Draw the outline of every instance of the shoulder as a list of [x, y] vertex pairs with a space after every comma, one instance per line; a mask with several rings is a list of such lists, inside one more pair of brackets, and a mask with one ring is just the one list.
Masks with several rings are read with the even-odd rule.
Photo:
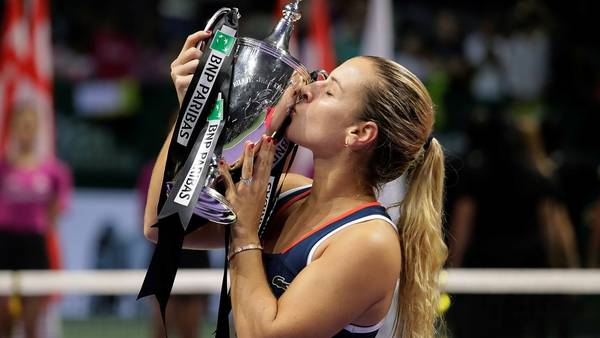
[[297, 174], [292, 173], [288, 173], [281, 176], [282, 184], [281, 192], [285, 192], [289, 190], [308, 185], [312, 184], [313, 180], [307, 177]]
[[391, 224], [381, 219], [373, 219], [347, 228], [336, 236], [327, 247], [326, 252], [346, 257], [346, 259], [356, 260], [361, 265], [371, 272], [380, 273], [383, 271], [390, 273], [390, 277], [396, 278], [399, 272], [400, 262], [400, 244], [398, 234]]
[[401, 262], [400, 245], [397, 234], [390, 224], [382, 220], [371, 220], [345, 229], [334, 235], [321, 254], [309, 266], [318, 263], [320, 267], [334, 274], [340, 274], [345, 284], [352, 285], [355, 290], [359, 289], [373, 297], [370, 299], [380, 299], [389, 295], [401, 273]]
[[339, 243], [348, 244], [359, 243], [368, 250], [372, 250], [376, 253], [382, 251], [399, 249], [399, 240], [397, 232], [389, 222], [381, 219], [372, 219], [348, 228], [344, 235], [340, 236]]

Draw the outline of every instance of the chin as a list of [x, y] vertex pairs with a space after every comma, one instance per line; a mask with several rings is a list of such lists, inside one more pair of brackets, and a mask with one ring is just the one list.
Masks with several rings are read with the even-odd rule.
[[286, 130], [285, 135], [286, 138], [290, 141], [296, 144], [301, 145], [302, 140], [297, 137], [293, 131], [290, 131], [291, 128], [288, 127]]
[[285, 137], [292, 142], [301, 146], [306, 147], [307, 143], [309, 143], [307, 139], [307, 133], [305, 129], [305, 125], [292, 117], [292, 120], [285, 132]]

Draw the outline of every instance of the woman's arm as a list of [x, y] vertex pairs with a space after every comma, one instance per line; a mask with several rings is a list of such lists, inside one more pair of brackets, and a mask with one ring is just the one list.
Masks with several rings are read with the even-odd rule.
[[[156, 242], [158, 238], [158, 228], [152, 226], [158, 222], [158, 206], [168, 151], [171, 138], [174, 132], [172, 128], [164, 143], [158, 156], [153, 169], [149, 186], [146, 205], [144, 213], [144, 236], [152, 242]], [[184, 240], [183, 247], [187, 249], [206, 249], [223, 247], [224, 243], [224, 226], [209, 222], [195, 231], [185, 236]]]
[[[261, 252], [257, 250], [242, 251], [231, 258], [230, 262], [232, 307], [237, 334], [240, 338], [300, 337], [330, 337], [358, 318], [376, 304], [385, 301], [389, 304], [400, 269], [399, 244], [396, 233], [386, 222], [374, 220], [340, 232], [324, 251], [293, 280], [282, 297], [277, 299], [271, 291], [263, 265]], [[232, 248], [260, 243], [256, 230], [266, 192], [266, 187], [275, 147], [267, 138], [260, 150], [255, 162], [251, 143], [246, 144], [241, 176], [252, 179], [250, 184], [240, 183], [234, 185], [224, 163], [219, 164], [227, 187], [227, 198], [234, 207], [238, 215], [238, 220], [232, 229]]]
[[472, 233], [476, 206], [474, 201], [471, 197], [465, 196], [458, 199], [455, 204], [451, 221], [450, 228], [451, 237], [450, 244], [449, 267], [454, 268], [458, 268], [462, 266], [465, 252], [470, 242]]
[[326, 248], [323, 254], [300, 272], [279, 299], [274, 298], [266, 278], [260, 251], [244, 251], [234, 256], [230, 263], [231, 269], [231, 293], [235, 326], [239, 337], [259, 338], [331, 337], [357, 319], [378, 302], [385, 301], [389, 304], [399, 272], [400, 262], [397, 237], [389, 225], [381, 221], [370, 221], [352, 229], [347, 229]]
[[[206, 39], [210, 36], [210, 32], [199, 31], [188, 36], [180, 53], [176, 59], [171, 63], [171, 76], [176, 89], [179, 102], [181, 104], [197, 67], [202, 53], [196, 46], [202, 41]], [[157, 223], [158, 206], [168, 151], [174, 129], [173, 125], [161, 149], [154, 166], [151, 177], [144, 214], [144, 235], [148, 239], [156, 243], [158, 236], [158, 229], [152, 226]], [[203, 249], [223, 247], [224, 230], [223, 226], [212, 223], [208, 223], [195, 231], [185, 236], [183, 247], [191, 249]]]

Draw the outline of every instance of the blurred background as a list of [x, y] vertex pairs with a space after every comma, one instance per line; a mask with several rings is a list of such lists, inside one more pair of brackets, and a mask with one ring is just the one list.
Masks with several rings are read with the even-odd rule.
[[[392, 58], [412, 71], [426, 84], [436, 105], [435, 134], [447, 151], [446, 233], [450, 252], [447, 268], [546, 268], [591, 269], [600, 267], [600, 38], [597, 32], [599, 2], [582, 0], [562, 1], [473, 1], [305, 0], [291, 51], [309, 67], [330, 69], [353, 56], [372, 53]], [[171, 0], [90, 1], [0, 0], [2, 29], [0, 69], [0, 156], [0, 183], [19, 177], [36, 192], [21, 192], [32, 215], [40, 213], [40, 198], [53, 204], [48, 219], [23, 222], [38, 224], [24, 240], [16, 227], [0, 227], [0, 254], [6, 253], [15, 233], [29, 245], [43, 246], [51, 258], [42, 265], [34, 256], [25, 267], [73, 270], [102, 269], [146, 269], [152, 248], [142, 234], [142, 213], [151, 165], [166, 135], [168, 121], [178, 109], [176, 94], [170, 79], [170, 64], [179, 52], [186, 36], [201, 28], [219, 7], [236, 6], [242, 14], [240, 35], [262, 39], [268, 35], [280, 14], [281, 1]], [[526, 295], [450, 294], [450, 304], [444, 307], [448, 337], [600, 337], [600, 298], [596, 295]], [[28, 337], [28, 324], [40, 328], [41, 337], [136, 337], [161, 336], [152, 301], [135, 301], [134, 296], [67, 295], [48, 297], [0, 296], [6, 309], [0, 322], [0, 338], [11, 328], [13, 337]], [[171, 332], [174, 337], [210, 337], [215, 325], [215, 299], [197, 295], [181, 298]], [[24, 143], [49, 160], [32, 169], [36, 174], [12, 170], [5, 163], [28, 163], [28, 153], [18, 153]], [[215, 251], [190, 258], [190, 267], [220, 267], [223, 253]], [[310, 172], [309, 156], [300, 156], [297, 171]], [[5, 205], [0, 204], [0, 223], [12, 220]], [[0, 199], [14, 193], [5, 183]], [[7, 260], [1, 268], [13, 269]]]

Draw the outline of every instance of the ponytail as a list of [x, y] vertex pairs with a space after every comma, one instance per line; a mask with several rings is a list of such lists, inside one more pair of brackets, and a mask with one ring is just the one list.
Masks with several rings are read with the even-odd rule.
[[435, 120], [432, 100], [426, 88], [417, 77], [404, 67], [392, 61], [368, 55], [366, 59], [372, 62], [377, 78], [367, 85], [364, 108], [358, 112], [358, 117], [365, 121], [375, 121], [380, 129], [366, 172], [372, 186], [379, 187], [383, 184], [406, 174], [408, 184], [405, 198], [400, 204], [400, 215], [398, 227], [400, 239], [401, 267], [398, 290], [397, 315], [394, 326], [395, 337], [408, 338], [429, 338], [434, 336], [437, 319], [437, 308], [440, 291], [438, 285], [438, 276], [447, 256], [447, 248], [443, 240], [441, 227], [444, 178], [444, 157], [442, 147], [436, 139], [429, 140]]
[[434, 138], [426, 149], [422, 150], [412, 166], [407, 169], [407, 191], [403, 200], [400, 204], [400, 216], [398, 224], [401, 252], [401, 268], [398, 293], [397, 312], [394, 324], [394, 337], [409, 338], [428, 338], [434, 336], [438, 322], [437, 308], [440, 292], [438, 284], [438, 276], [447, 256], [447, 248], [443, 240], [442, 229], [442, 213], [444, 178], [444, 156], [442, 148], [438, 141]]

